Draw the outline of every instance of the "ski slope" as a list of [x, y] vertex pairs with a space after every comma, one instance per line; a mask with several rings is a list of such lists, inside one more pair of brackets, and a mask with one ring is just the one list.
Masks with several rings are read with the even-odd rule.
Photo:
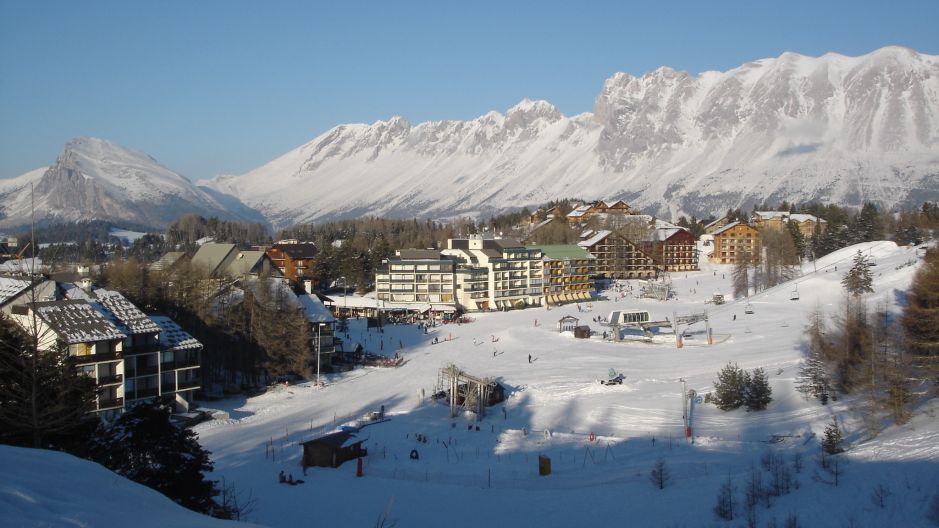
[[[231, 419], [203, 423], [195, 428], [216, 463], [215, 477], [234, 482], [239, 490], [251, 490], [257, 502], [250, 520], [271, 526], [310, 525], [374, 526], [383, 511], [400, 526], [460, 526], [495, 525], [576, 526], [619, 520], [633, 526], [725, 526], [712, 513], [719, 485], [730, 475], [740, 491], [749, 472], [766, 452], [781, 453], [789, 462], [802, 456], [797, 490], [758, 510], [760, 525], [795, 514], [805, 526], [840, 526], [852, 519], [866, 526], [919, 526], [938, 483], [939, 436], [934, 403], [919, 404], [913, 421], [901, 427], [891, 426], [873, 441], [865, 437], [855, 402], [846, 398], [827, 406], [805, 400], [795, 390], [804, 327], [814, 309], [835, 313], [844, 299], [840, 282], [858, 248], [875, 259], [875, 293], [869, 296], [870, 304], [885, 303], [895, 313], [920, 259], [916, 249], [878, 241], [845, 248], [804, 267], [799, 279], [749, 297], [755, 314], [744, 314], [744, 298], [717, 307], [703, 302], [716, 291], [731, 292], [731, 267], [702, 263], [702, 271], [671, 275], [677, 298], [663, 302], [607, 292], [608, 300], [564, 307], [471, 315], [473, 323], [438, 326], [425, 335], [411, 324], [366, 330], [363, 321], [351, 321], [348, 341], [377, 353], [400, 353], [407, 362], [397, 369], [366, 368], [327, 376], [323, 388], [307, 384], [279, 388], [249, 400], [243, 397], [205, 404], [228, 411]], [[571, 314], [601, 333], [605, 328], [591, 319], [617, 309], [648, 309], [654, 321], [707, 310], [717, 344], [707, 346], [702, 322], [690, 327], [682, 349], [676, 348], [673, 334], [662, 334], [651, 342], [615, 343], [596, 337], [585, 341], [557, 331], [557, 320]], [[773, 401], [765, 412], [721, 411], [712, 405], [696, 406], [694, 444], [683, 438], [681, 380], [701, 394], [712, 391], [717, 371], [731, 361], [746, 369], [764, 367], [773, 390]], [[302, 478], [299, 444], [382, 406], [392, 420], [366, 427], [364, 477], [356, 478], [354, 461], [335, 469], [313, 468]], [[452, 363], [476, 376], [497, 378], [510, 392], [506, 402], [491, 408], [481, 422], [472, 413], [449, 418], [447, 405], [431, 402], [439, 368]], [[838, 488], [817, 480], [817, 441], [833, 414], [844, 424], [849, 462]], [[653, 488], [648, 475], [657, 459], [664, 459], [672, 480], [664, 490]], [[870, 501], [871, 491], [880, 483], [893, 491], [881, 509]], [[627, 376], [622, 386], [601, 386], [611, 368]], [[276, 482], [281, 469], [307, 482], [289, 487]], [[551, 457], [552, 475], [538, 476], [538, 455]], [[800, 300], [789, 300], [797, 282]], [[428, 443], [416, 442], [416, 434], [427, 436]], [[417, 449], [419, 460], [408, 458]]]

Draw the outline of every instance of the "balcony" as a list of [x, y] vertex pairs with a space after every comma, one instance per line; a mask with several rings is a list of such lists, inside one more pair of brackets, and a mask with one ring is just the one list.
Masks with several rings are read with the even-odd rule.
[[110, 376], [100, 376], [97, 381], [97, 385], [101, 386], [119, 384], [123, 383], [123, 374], [117, 374]]
[[136, 393], [135, 399], [140, 399], [154, 397], [159, 394], [159, 387], [148, 387], [146, 388], [137, 388]]
[[181, 360], [166, 362], [160, 364], [160, 370], [163, 372], [180, 369], [192, 367], [198, 367], [200, 363], [199, 363], [198, 359], [185, 359]]
[[189, 389], [198, 388], [200, 384], [199, 380], [180, 380], [178, 383], [178, 390], [185, 390]]
[[135, 355], [149, 353], [154, 353], [159, 352], [160, 348], [159, 344], [147, 344], [145, 345], [140, 345], [127, 347], [124, 351], [124, 355]]
[[143, 366], [138, 366], [135, 368], [126, 368], [126, 375], [129, 377], [136, 377], [143, 376], [154, 375], [158, 373], [158, 365], [145, 365]]
[[72, 356], [75, 363], [80, 365], [83, 364], [103, 362], [121, 360], [121, 352], [110, 352], [108, 353], [103, 353], [78, 356]]
[[116, 408], [122, 408], [124, 404], [124, 398], [120, 397], [108, 399], [101, 398], [98, 402], [98, 410], [102, 410]]

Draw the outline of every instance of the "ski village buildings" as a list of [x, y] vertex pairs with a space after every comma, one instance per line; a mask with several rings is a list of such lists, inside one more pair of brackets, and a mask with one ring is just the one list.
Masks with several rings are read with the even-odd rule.
[[[458, 313], [538, 307], [591, 300], [597, 280], [656, 279], [668, 273], [696, 270], [699, 258], [695, 237], [686, 229], [639, 213], [621, 201], [613, 203], [595, 202], [578, 206], [566, 215], [558, 208], [534, 213], [529, 220], [529, 234], [553, 222], [564, 222], [581, 233], [577, 244], [527, 244], [514, 238], [476, 235], [448, 240], [437, 249], [399, 249], [376, 270], [372, 305], [358, 307], [358, 297], [345, 296], [341, 306], [325, 296], [311, 293], [319, 281], [314, 272], [318, 249], [311, 243], [289, 240], [253, 250], [243, 250], [232, 244], [205, 243], [192, 255], [171, 251], [152, 264], [149, 270], [166, 272], [185, 261], [204, 270], [208, 289], [218, 307], [243, 301], [245, 291], [263, 289], [281, 297], [304, 316], [310, 327], [310, 353], [319, 369], [339, 368], [351, 352], [338, 337], [336, 311], [347, 315], [353, 311], [381, 318], [383, 313], [407, 313], [412, 317], [454, 318]], [[44, 275], [28, 273], [22, 257], [0, 264], [0, 311], [28, 331], [37, 333], [42, 350], [57, 344], [66, 347], [77, 369], [97, 381], [96, 412], [105, 418], [114, 417], [134, 402], [161, 399], [186, 413], [197, 391], [206, 391], [201, 370], [203, 345], [167, 316], [145, 313], [119, 292], [94, 287], [87, 275], [74, 282], [57, 282]], [[719, 219], [706, 226], [707, 236], [713, 239], [712, 262], [724, 264], [759, 260], [761, 230], [784, 229], [793, 222], [807, 236], [826, 228], [825, 221], [810, 215], [758, 211], [750, 224]]]

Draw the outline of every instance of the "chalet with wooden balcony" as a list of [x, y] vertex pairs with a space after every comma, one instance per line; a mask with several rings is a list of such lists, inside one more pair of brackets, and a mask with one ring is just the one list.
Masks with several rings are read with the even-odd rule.
[[266, 250], [266, 254], [271, 260], [273, 264], [287, 280], [294, 284], [300, 284], [309, 293], [314, 290], [317, 282], [314, 265], [318, 251], [316, 245], [311, 242], [300, 242], [294, 239], [279, 241]]
[[659, 269], [668, 272], [693, 271], [698, 269], [698, 257], [695, 237], [689, 230], [661, 220], [656, 220], [646, 238], [640, 242], [640, 248], [651, 257]]

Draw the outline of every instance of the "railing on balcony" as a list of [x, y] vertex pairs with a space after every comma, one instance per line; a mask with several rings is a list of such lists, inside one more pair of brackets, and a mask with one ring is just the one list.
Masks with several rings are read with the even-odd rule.
[[196, 359], [185, 359], [181, 360], [177, 360], [166, 362], [161, 363], [160, 367], [161, 371], [166, 371], [199, 366], [199, 361]]
[[84, 364], [101, 362], [121, 360], [121, 353], [117, 352], [110, 352], [108, 353], [103, 353], [77, 356], [73, 356], [75, 364]]
[[159, 344], [147, 344], [143, 345], [138, 345], [127, 347], [125, 348], [124, 353], [126, 355], [134, 355], [159, 352], [161, 348]]
[[100, 386], [104, 385], [119, 384], [123, 382], [123, 374], [117, 374], [110, 376], [100, 376], [97, 383]]
[[105, 399], [103, 398], [98, 400], [98, 409], [101, 410], [115, 408], [119, 408], [123, 407], [124, 402], [124, 398], [120, 397], [115, 398]]
[[128, 374], [128, 376], [142, 376], [153, 375], [158, 373], [158, 365], [147, 365], [141, 366], [137, 365], [136, 369], [133, 369], [129, 372], [133, 372], [133, 374]]
[[183, 390], [187, 389], [196, 388], [200, 386], [199, 380], [180, 380], [178, 383], [178, 390]]

